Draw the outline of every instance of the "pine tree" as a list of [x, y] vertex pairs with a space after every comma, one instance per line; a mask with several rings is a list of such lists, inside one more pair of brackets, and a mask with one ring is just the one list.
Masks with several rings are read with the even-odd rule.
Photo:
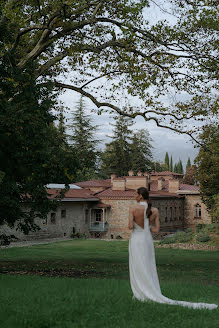
[[72, 122], [68, 126], [71, 130], [72, 135], [69, 136], [69, 141], [71, 142], [71, 146], [76, 155], [79, 160], [79, 168], [77, 172], [75, 181], [79, 181], [91, 179], [96, 177], [97, 160], [98, 152], [96, 148], [98, 140], [95, 140], [94, 135], [97, 130], [97, 126], [92, 125], [92, 120], [90, 116], [86, 114], [86, 108], [85, 103], [82, 96], [81, 97], [76, 108], [75, 112], [73, 113]]
[[130, 169], [134, 170], [135, 175], [139, 170], [143, 172], [147, 171], [151, 171], [152, 167], [152, 151], [151, 139], [148, 131], [144, 129], [141, 129], [133, 135], [131, 146], [131, 152], [130, 156], [131, 158]]
[[169, 160], [169, 156], [168, 152], [166, 152], [165, 157], [165, 162], [167, 170], [168, 171], [170, 167]]
[[108, 177], [111, 173], [115, 173], [118, 176], [122, 176], [127, 175], [129, 170], [131, 167], [131, 156], [130, 158], [131, 150], [131, 140], [133, 136], [132, 132], [129, 128], [134, 124], [131, 120], [122, 116], [118, 116], [120, 117], [116, 117], [116, 123], [113, 131], [114, 133], [112, 137], [113, 141], [107, 144], [105, 150], [102, 154], [102, 162], [100, 170], [100, 175], [103, 177]]
[[191, 167], [191, 163], [190, 158], [189, 156], [186, 166], [186, 169]]
[[180, 158], [177, 165], [178, 172], [177, 173], [183, 174], [184, 172], [182, 162]]
[[171, 154], [170, 167], [171, 168], [169, 168], [172, 173], [173, 171], [173, 159]]
[[178, 171], [178, 165], [176, 163], [174, 166], [174, 170], [172, 170], [176, 173], [180, 173]]

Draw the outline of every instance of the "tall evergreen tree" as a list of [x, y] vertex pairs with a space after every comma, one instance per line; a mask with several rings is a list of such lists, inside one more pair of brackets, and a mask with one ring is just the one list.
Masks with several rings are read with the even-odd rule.
[[170, 166], [169, 160], [169, 156], [168, 152], [166, 152], [165, 157], [165, 162], [167, 170], [169, 170]]
[[191, 167], [191, 163], [190, 156], [187, 161], [186, 168], [186, 169]]
[[170, 167], [171, 168], [169, 168], [172, 173], [173, 171], [173, 159], [171, 154]]
[[151, 139], [148, 131], [144, 129], [141, 129], [133, 135], [131, 146], [131, 152], [130, 156], [131, 158], [131, 162], [130, 169], [132, 169], [136, 174], [139, 170], [143, 172], [147, 171], [151, 171], [152, 167], [152, 150]]
[[151, 167], [153, 171], [158, 172], [162, 172], [162, 167], [160, 162], [158, 161], [154, 161], [153, 163], [152, 161], [152, 166]]
[[173, 172], [178, 173], [179, 173], [178, 170], [178, 165], [175, 163]]
[[177, 165], [178, 172], [177, 173], [183, 174], [184, 172], [182, 162], [180, 158]]
[[100, 175], [103, 177], [108, 177], [111, 173], [115, 173], [118, 177], [119, 176], [127, 175], [129, 170], [131, 167], [131, 159], [130, 155], [131, 151], [131, 146], [132, 132], [130, 128], [133, 124], [133, 122], [122, 116], [118, 116], [120, 117], [116, 117], [116, 124], [112, 126], [114, 126], [113, 135], [112, 137], [113, 141], [107, 144], [105, 150], [102, 154], [102, 164], [100, 170]]
[[71, 130], [71, 135], [69, 136], [69, 140], [72, 144], [71, 146], [76, 155], [79, 160], [79, 167], [77, 171], [75, 181], [79, 181], [91, 179], [96, 177], [97, 162], [97, 158], [98, 154], [97, 147], [98, 140], [95, 140], [94, 134], [97, 130], [97, 126], [93, 125], [92, 120], [90, 116], [86, 114], [86, 108], [85, 103], [82, 96], [81, 96], [75, 111], [71, 120], [72, 121], [68, 126]]

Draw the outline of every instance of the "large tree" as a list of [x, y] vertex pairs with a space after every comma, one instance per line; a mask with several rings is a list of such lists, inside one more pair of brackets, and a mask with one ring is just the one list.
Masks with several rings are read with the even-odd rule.
[[109, 177], [109, 175], [113, 173], [120, 177], [128, 174], [128, 171], [132, 168], [131, 151], [131, 141], [133, 136], [133, 132], [130, 128], [133, 123], [128, 119], [121, 116], [115, 117], [116, 121], [114, 125], [113, 135], [111, 138], [113, 139], [110, 143], [106, 144], [106, 148], [102, 154], [102, 161], [100, 171], [100, 175], [103, 177]]
[[[6, 51], [13, 52], [15, 59], [14, 65], [24, 71], [30, 62], [34, 62], [34, 76], [38, 84], [43, 83], [49, 78], [56, 90], [69, 89], [90, 98], [97, 107], [100, 112], [107, 109], [134, 118], [141, 115], [146, 121], [153, 121], [159, 126], [167, 127], [180, 133], [187, 133], [194, 138], [191, 121], [201, 120], [218, 113], [218, 108], [216, 102], [215, 90], [218, 86], [217, 33], [218, 29], [217, 12], [217, 1], [211, 0], [171, 0], [167, 2], [168, 9], [174, 20], [161, 20], [154, 24], [150, 22], [150, 6], [155, 4], [159, 6], [161, 0], [85, 0], [81, 1], [73, 0], [26, 0], [22, 1], [10, 0], [3, 0], [0, 4], [0, 31], [4, 37], [1, 43], [0, 57]], [[169, 105], [163, 95], [169, 94], [174, 95]], [[125, 96], [130, 102], [120, 102], [121, 95]], [[140, 99], [134, 103], [130, 100], [132, 97]], [[9, 36], [5, 36], [5, 29], [10, 32]], [[69, 83], [62, 82], [68, 78]]]
[[71, 122], [68, 126], [70, 129], [69, 141], [72, 143], [71, 147], [79, 160], [79, 164], [74, 181], [79, 181], [88, 180], [96, 177], [97, 165], [97, 158], [99, 154], [97, 147], [98, 140], [95, 139], [95, 134], [97, 131], [97, 126], [93, 124], [92, 119], [89, 115], [86, 114], [86, 107], [85, 102], [82, 96], [81, 96], [76, 108], [72, 113]]
[[170, 165], [169, 156], [168, 152], [166, 152], [165, 157], [165, 163], [167, 171], [169, 171]]
[[49, 198], [49, 193], [45, 186], [50, 182], [67, 183], [73, 179], [77, 165], [75, 156], [64, 141], [54, 124], [55, 117], [52, 113], [52, 109], [54, 104], [52, 94], [47, 85], [37, 85], [32, 75], [33, 70], [32, 64], [23, 72], [13, 64], [13, 55], [4, 55], [0, 61], [0, 138], [1, 142], [0, 147], [0, 226], [6, 224], [12, 227], [15, 225], [25, 233], [37, 228], [34, 222], [36, 216], [43, 218], [49, 211], [57, 206], [57, 202]]
[[195, 160], [196, 168], [196, 176], [200, 184], [200, 187], [202, 198], [207, 207], [209, 211], [215, 211], [216, 205], [218, 205], [219, 183], [219, 125], [213, 124], [205, 128], [203, 132], [200, 136], [203, 146], [199, 148], [199, 153]]
[[153, 166], [152, 161], [152, 150], [151, 139], [148, 131], [144, 129], [140, 129], [140, 130], [134, 133], [132, 138], [130, 150], [131, 150], [130, 157], [131, 158], [130, 163], [130, 169], [134, 170], [135, 175], [138, 171], [145, 172], [147, 171], [150, 172]]

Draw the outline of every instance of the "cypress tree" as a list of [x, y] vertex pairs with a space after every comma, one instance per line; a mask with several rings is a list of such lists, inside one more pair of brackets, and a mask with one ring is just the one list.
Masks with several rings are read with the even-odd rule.
[[178, 173], [183, 174], [184, 172], [182, 162], [180, 158], [177, 165], [178, 171]]
[[191, 163], [190, 158], [189, 156], [186, 166], [186, 168], [190, 168], [191, 167]]
[[168, 172], [169, 168], [170, 170], [169, 156], [168, 152], [166, 152], [165, 157], [165, 164]]
[[171, 168], [169, 168], [172, 173], [173, 171], [173, 161], [172, 156], [171, 154], [170, 167]]
[[174, 166], [174, 171], [175, 173], [179, 173], [178, 170], [178, 165], [176, 163]]

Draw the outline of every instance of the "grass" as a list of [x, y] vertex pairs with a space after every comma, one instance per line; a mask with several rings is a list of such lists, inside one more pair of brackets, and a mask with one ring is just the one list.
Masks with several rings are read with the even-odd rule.
[[[102, 327], [107, 328], [140, 327], [155, 327], [164, 328], [168, 327], [187, 328], [199, 326], [203, 328], [218, 328], [218, 316], [219, 310], [194, 310], [177, 306], [159, 304], [151, 302], [143, 303], [132, 300], [132, 295], [129, 283], [127, 241], [115, 241], [111, 242], [86, 240], [75, 240], [46, 245], [42, 245], [19, 248], [0, 249], [0, 270], [9, 273], [0, 275], [0, 328], [59, 328]], [[219, 303], [218, 252], [193, 251], [168, 249], [156, 249], [156, 255], [158, 271], [162, 291], [164, 295], [173, 299], [197, 302]], [[86, 279], [70, 278], [63, 277], [73, 270], [80, 270], [91, 274], [85, 275]], [[39, 276], [43, 274], [49, 274], [54, 271], [59, 272], [62, 277], [53, 277]], [[16, 275], [13, 271], [30, 273], [23, 275]]]

